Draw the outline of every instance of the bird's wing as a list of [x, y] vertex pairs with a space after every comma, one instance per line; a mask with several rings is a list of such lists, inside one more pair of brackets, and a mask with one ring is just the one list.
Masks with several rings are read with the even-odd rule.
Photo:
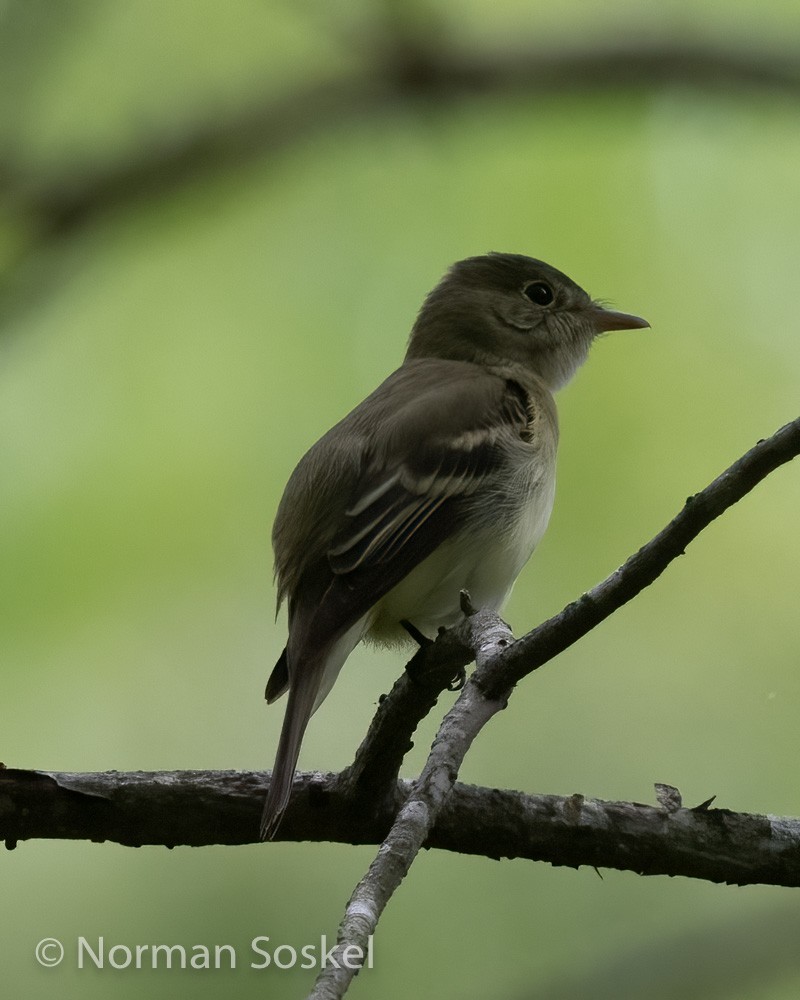
[[[315, 647], [324, 636], [332, 641], [350, 627], [460, 526], [459, 509], [473, 494], [501, 475], [511, 447], [529, 441], [533, 402], [521, 384], [470, 365], [457, 379], [447, 367], [461, 363], [429, 362], [425, 366], [431, 377], [409, 379], [402, 368], [386, 392], [384, 419], [374, 421], [381, 433], [370, 436], [366, 427], [360, 474], [321, 558], [299, 581], [292, 602], [297, 628]], [[358, 409], [351, 416], [357, 425]]]
[[490, 383], [482, 407], [472, 407], [470, 421], [460, 421], [458, 399], [446, 401], [439, 414], [426, 412], [427, 432], [414, 433], [419, 429], [401, 424], [394, 429], [389, 448], [372, 457], [328, 553], [330, 567], [336, 575], [348, 575], [373, 569], [390, 573], [395, 583], [430, 553], [458, 526], [452, 515], [455, 502], [466, 499], [502, 473], [510, 441], [524, 439], [530, 420], [527, 396], [517, 383], [507, 382], [501, 386]]
[[266, 694], [270, 702], [289, 689], [289, 699], [262, 821], [262, 837], [272, 837], [288, 802], [300, 746], [309, 719], [357, 638], [358, 624], [376, 603], [459, 527], [459, 505], [503, 470], [511, 447], [529, 440], [533, 404], [522, 386], [469, 364], [427, 361], [407, 363], [309, 452], [290, 481], [283, 498], [273, 534], [280, 591], [289, 594], [289, 641], [268, 682]]

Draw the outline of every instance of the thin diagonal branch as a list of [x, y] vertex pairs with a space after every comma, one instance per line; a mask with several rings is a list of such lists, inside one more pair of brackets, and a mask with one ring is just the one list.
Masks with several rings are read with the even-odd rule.
[[518, 640], [501, 656], [492, 661], [477, 679], [489, 698], [511, 686], [573, 644], [657, 579], [674, 559], [684, 554], [686, 548], [709, 524], [741, 499], [773, 471], [800, 454], [800, 417], [781, 428], [766, 440], [762, 440], [700, 492], [688, 498], [683, 509], [668, 525], [610, 576], [556, 615]]
[[[445, 716], [422, 774], [346, 908], [338, 933], [337, 956], [353, 945], [365, 950], [383, 911], [430, 834], [453, 787], [465, 755], [478, 733], [505, 703], [517, 681], [581, 637], [651, 583], [711, 521], [746, 494], [771, 471], [800, 454], [800, 417], [759, 443], [687, 504], [685, 508], [661, 533], [593, 591], [517, 643], [502, 647], [489, 639], [477, 648], [476, 669], [452, 709]], [[323, 968], [309, 997], [313, 1000], [334, 1000], [344, 995], [355, 972], [343, 966]], [[544, 635], [543, 651], [536, 651], [537, 635]], [[518, 645], [524, 652], [514, 655]]]
[[383, 698], [352, 764], [342, 772], [339, 778], [339, 792], [351, 799], [361, 813], [376, 814], [387, 801], [394, 801], [397, 780], [403, 759], [413, 745], [412, 738], [419, 724], [434, 707], [441, 692], [452, 685], [453, 678], [458, 677], [461, 686], [465, 678], [464, 670], [474, 659], [474, 633], [478, 620], [471, 619], [475, 612], [471, 608], [472, 614], [450, 629], [441, 629], [435, 641], [427, 640], [416, 653], [388, 695]]
[[[419, 851], [425, 843], [440, 811], [452, 790], [461, 764], [476, 735], [496, 712], [505, 707], [504, 700], [491, 700], [482, 695], [470, 679], [441, 724], [425, 766], [369, 869], [354, 890], [339, 928], [337, 947], [333, 954], [334, 961], [320, 972], [310, 995], [311, 1000], [329, 1000], [343, 996], [356, 972], [340, 960], [351, 943], [364, 948], [364, 955], [385, 906], [404, 878]], [[481, 611], [468, 619], [473, 628], [473, 647], [476, 651], [476, 663], [480, 666], [506, 648], [513, 637], [507, 625], [495, 615]]]

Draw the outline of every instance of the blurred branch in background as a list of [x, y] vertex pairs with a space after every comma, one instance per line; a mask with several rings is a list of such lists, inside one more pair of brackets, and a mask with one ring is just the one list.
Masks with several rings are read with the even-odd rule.
[[476, 96], [510, 97], [619, 90], [640, 91], [670, 86], [737, 94], [743, 89], [800, 96], [800, 58], [785, 50], [733, 47], [721, 44], [665, 41], [634, 27], [623, 41], [587, 47], [551, 46], [543, 50], [457, 51], [430, 13], [415, 8], [410, 12], [393, 3], [383, 5], [384, 21], [367, 29], [333, 23], [326, 14], [323, 29], [341, 37], [359, 57], [353, 68], [278, 95], [272, 91], [250, 99], [236, 110], [204, 119], [190, 116], [147, 138], [132, 154], [118, 158], [78, 159], [37, 171], [19, 160], [12, 148], [0, 149], [0, 210], [16, 235], [16, 252], [10, 255], [3, 278], [7, 309], [16, 306], [12, 289], [22, 300], [31, 296], [21, 275], [28, 261], [114, 210], [171, 194], [198, 178], [239, 167], [355, 121], [386, 116], [405, 106], [424, 111]]
[[327, 80], [277, 99], [268, 94], [225, 120], [181, 122], [135, 157], [118, 162], [91, 163], [40, 178], [20, 175], [10, 150], [0, 156], [5, 199], [18, 221], [45, 240], [67, 235], [109, 210], [142, 197], [161, 196], [203, 174], [242, 165], [266, 153], [275, 154], [315, 132], [326, 131], [351, 119], [383, 115], [401, 101], [438, 104], [478, 95], [502, 96], [610, 89], [644, 89], [673, 85], [728, 91], [735, 86], [800, 95], [800, 60], [787, 58], [785, 54], [752, 53], [701, 46], [672, 46], [643, 42], [605, 48], [467, 56], [430, 49], [421, 39], [392, 37], [390, 47], [383, 41], [375, 47], [379, 57], [369, 69], [350, 78]]

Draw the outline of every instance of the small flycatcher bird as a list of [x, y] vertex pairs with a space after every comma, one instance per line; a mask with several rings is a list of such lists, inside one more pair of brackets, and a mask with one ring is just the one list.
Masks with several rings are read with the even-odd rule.
[[410, 640], [402, 621], [429, 635], [459, 620], [461, 589], [469, 592], [474, 606], [499, 610], [546, 528], [553, 506], [558, 425], [553, 393], [566, 384], [586, 358], [594, 338], [606, 331], [648, 327], [646, 320], [604, 308], [564, 274], [545, 263], [522, 255], [493, 253], [456, 262], [425, 300], [412, 330], [404, 363], [309, 450], [290, 476], [272, 529], [279, 606], [288, 597], [288, 642], [267, 683], [266, 698], [270, 704], [288, 690], [289, 696], [261, 827], [264, 840], [274, 836], [288, 803], [302, 739], [311, 715], [327, 695], [350, 652], [364, 638], [386, 645]]

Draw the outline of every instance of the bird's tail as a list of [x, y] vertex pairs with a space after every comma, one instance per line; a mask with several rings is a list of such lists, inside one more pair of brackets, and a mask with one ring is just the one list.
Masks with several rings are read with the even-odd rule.
[[[310, 718], [317, 704], [326, 666], [326, 655], [318, 656], [312, 661], [303, 663], [301, 669], [293, 670], [287, 705], [280, 736], [268, 794], [261, 821], [261, 840], [268, 840], [274, 837], [289, 801], [301, 744]], [[287, 654], [285, 650], [276, 668], [276, 673]]]

